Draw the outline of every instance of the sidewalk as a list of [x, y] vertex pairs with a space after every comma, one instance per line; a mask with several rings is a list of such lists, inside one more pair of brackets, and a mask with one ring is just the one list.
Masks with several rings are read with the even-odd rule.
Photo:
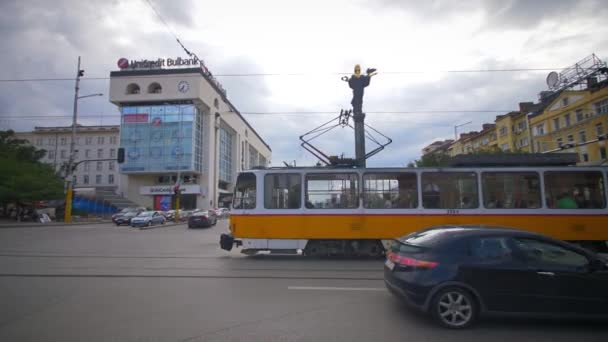
[[59, 226], [74, 226], [96, 224], [102, 224], [113, 223], [109, 220], [81, 221], [68, 224], [61, 222], [56, 222], [44, 223], [28, 221], [29, 222], [18, 222], [14, 220], [6, 220], [2, 219], [0, 222], [0, 228], [23, 228], [36, 227]]

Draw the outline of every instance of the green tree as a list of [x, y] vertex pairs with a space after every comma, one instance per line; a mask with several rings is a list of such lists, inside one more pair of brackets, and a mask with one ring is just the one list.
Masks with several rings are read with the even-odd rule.
[[0, 131], [0, 202], [6, 210], [8, 204], [14, 204], [18, 206], [30, 204], [35, 201], [63, 198], [63, 182], [61, 178], [57, 176], [52, 167], [39, 161], [46, 154], [46, 150], [38, 150], [34, 147], [28, 144], [26, 140], [16, 138], [13, 130]]
[[413, 162], [408, 163], [408, 167], [444, 167], [448, 166], [448, 164], [451, 158], [448, 154], [444, 153], [430, 153], [428, 154], [422, 155], [420, 159], [416, 160]]

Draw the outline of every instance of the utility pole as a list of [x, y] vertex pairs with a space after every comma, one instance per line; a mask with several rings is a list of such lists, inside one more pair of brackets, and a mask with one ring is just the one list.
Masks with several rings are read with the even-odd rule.
[[80, 70], [81, 61], [81, 57], [78, 55], [77, 72], [75, 82], [75, 89], [73, 106], [72, 134], [70, 148], [70, 155], [68, 164], [68, 168], [66, 172], [66, 181], [67, 185], [65, 205], [64, 222], [67, 223], [71, 223], [73, 190], [73, 174], [72, 167], [75, 157], [74, 153], [75, 149], [75, 141], [77, 129], [77, 116], [78, 108], [77, 110], [80, 78], [84, 74], [84, 70]]

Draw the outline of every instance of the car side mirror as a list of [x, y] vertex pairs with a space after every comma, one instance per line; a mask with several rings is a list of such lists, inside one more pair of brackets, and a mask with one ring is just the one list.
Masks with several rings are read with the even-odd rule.
[[605, 269], [606, 267], [606, 262], [600, 259], [593, 259], [589, 264], [589, 270], [592, 272]]

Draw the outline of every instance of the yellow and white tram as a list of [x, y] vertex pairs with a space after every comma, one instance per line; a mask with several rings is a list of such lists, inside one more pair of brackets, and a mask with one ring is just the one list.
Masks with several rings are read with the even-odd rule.
[[605, 248], [608, 238], [607, 167], [510, 167], [454, 168], [312, 168], [275, 168], [252, 170], [239, 174], [235, 188], [230, 223], [230, 234], [222, 235], [221, 244], [223, 249], [231, 249], [233, 245], [242, 246], [244, 254], [252, 254], [263, 250], [284, 252], [301, 250], [308, 255], [380, 255], [390, 239], [432, 226], [448, 224], [478, 224], [513, 227], [545, 234], [559, 239], [578, 242], [596, 249]]

